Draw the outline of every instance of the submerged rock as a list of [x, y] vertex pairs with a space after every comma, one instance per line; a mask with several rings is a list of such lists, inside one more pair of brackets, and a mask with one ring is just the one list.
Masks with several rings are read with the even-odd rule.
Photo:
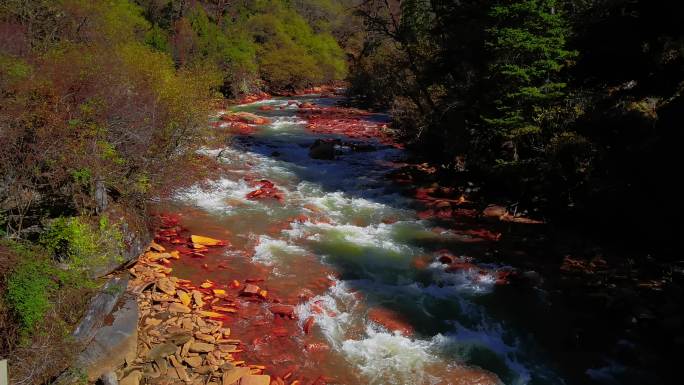
[[325, 140], [317, 139], [309, 149], [309, 156], [314, 159], [334, 160], [335, 156], [335, 145], [339, 144], [339, 140]]
[[398, 312], [388, 309], [379, 307], [369, 310], [368, 315], [369, 320], [386, 328], [391, 331], [397, 331], [405, 336], [411, 336], [414, 332], [412, 325]]

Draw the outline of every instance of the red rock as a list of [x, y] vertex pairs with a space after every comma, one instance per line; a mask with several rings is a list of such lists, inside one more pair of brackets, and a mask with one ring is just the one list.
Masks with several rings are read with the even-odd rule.
[[270, 105], [264, 105], [259, 107], [259, 110], [264, 111], [270, 111], [274, 110], [274, 107]]
[[505, 207], [497, 205], [488, 205], [483, 211], [483, 216], [487, 218], [499, 219], [503, 217], [508, 214], [507, 210]]
[[414, 258], [412, 262], [412, 266], [418, 270], [422, 270], [428, 267], [429, 265], [429, 261], [428, 263], [429, 257], [427, 256], [419, 256], [415, 258]]
[[279, 304], [277, 305], [271, 305], [269, 309], [274, 314], [290, 318], [294, 318], [294, 313], [295, 309], [294, 306], [288, 305], [283, 305]]
[[230, 125], [230, 132], [234, 134], [241, 135], [253, 135], [256, 131], [255, 127], [251, 126], [248, 124], [240, 122], [232, 122]]
[[308, 317], [304, 324], [303, 329], [303, 330], [305, 334], [309, 334], [315, 322], [315, 320], [313, 316], [309, 316], [311, 317]]
[[330, 350], [330, 347], [326, 344], [321, 342], [317, 342], [315, 343], [310, 343], [306, 345], [305, 344], [305, 349], [309, 352], [317, 353], [318, 352], [326, 352]]
[[445, 255], [441, 255], [438, 259], [439, 262], [445, 264], [450, 264], [454, 262], [454, 258], [453, 256], [448, 254], [443, 254]]
[[248, 296], [255, 296], [259, 294], [260, 289], [258, 286], [251, 284], [246, 284], [241, 294], [241, 295]]
[[468, 230], [464, 231], [465, 234], [476, 237], [491, 241], [497, 241], [501, 238], [501, 233], [495, 233], [486, 229], [477, 229], [475, 230]]
[[282, 327], [278, 327], [271, 330], [274, 336], [279, 337], [287, 337], [289, 334], [288, 330], [286, 328]]
[[167, 229], [163, 230], [160, 230], [158, 233], [159, 236], [163, 236], [167, 237], [176, 236], [178, 235], [177, 231], [174, 229]]
[[398, 331], [405, 336], [411, 336], [414, 332], [413, 328], [407, 320], [398, 312], [384, 308], [373, 308], [368, 313], [369, 320], [378, 324], [392, 331]]
[[250, 200], [255, 200], [259, 199], [272, 198], [277, 200], [282, 203], [284, 200], [284, 196], [280, 190], [276, 188], [273, 182], [266, 180], [262, 180], [257, 183], [260, 187], [258, 189], [246, 194], [246, 198]]

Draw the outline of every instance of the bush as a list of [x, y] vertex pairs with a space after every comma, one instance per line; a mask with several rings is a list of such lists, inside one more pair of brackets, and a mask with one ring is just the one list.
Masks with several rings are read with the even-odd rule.
[[76, 270], [61, 270], [42, 248], [12, 241], [2, 240], [0, 244], [0, 357], [10, 357], [10, 383], [40, 384], [47, 383], [62, 371], [68, 367], [79, 350], [79, 346], [71, 337], [71, 332], [82, 316], [95, 285]]
[[106, 216], [101, 216], [97, 229], [87, 222], [85, 218], [79, 217], [60, 217], [53, 220], [45, 232], [41, 235], [40, 242], [58, 261], [66, 263], [71, 269], [82, 270], [97, 266], [113, 259], [120, 259], [123, 251], [123, 236], [117, 226], [110, 224]]
[[58, 286], [54, 280], [55, 274], [55, 269], [51, 267], [50, 262], [39, 258], [31, 258], [26, 256], [15, 268], [9, 277], [7, 284], [7, 301], [9, 306], [13, 311], [20, 322], [22, 326], [22, 332], [25, 334], [33, 330], [34, 326], [43, 318], [46, 312], [50, 307], [50, 297], [53, 292]]

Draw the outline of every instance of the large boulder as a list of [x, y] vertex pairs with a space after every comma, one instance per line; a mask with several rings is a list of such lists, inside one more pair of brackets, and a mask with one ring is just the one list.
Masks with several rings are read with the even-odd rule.
[[324, 140], [318, 139], [310, 146], [309, 151], [309, 156], [314, 159], [334, 160], [336, 152], [335, 149], [335, 145], [340, 143], [339, 140]]
[[98, 331], [105, 323], [105, 318], [111, 313], [115, 306], [121, 299], [127, 287], [128, 281], [128, 274], [123, 276], [111, 278], [100, 291], [91, 300], [86, 313], [79, 324], [74, 331], [73, 336], [79, 343], [88, 344], [93, 338]]
[[271, 122], [269, 119], [255, 114], [243, 111], [239, 111], [241, 112], [228, 113], [221, 116], [221, 120], [232, 122], [242, 122], [242, 123], [258, 125], [270, 124]]
[[84, 371], [90, 381], [94, 381], [106, 373], [112, 371], [121, 366], [126, 362], [133, 362], [137, 355], [137, 331], [139, 312], [136, 298], [126, 294], [120, 303], [120, 307], [111, 314], [112, 318], [111, 324], [104, 326], [97, 330], [92, 340], [77, 359], [76, 366]]

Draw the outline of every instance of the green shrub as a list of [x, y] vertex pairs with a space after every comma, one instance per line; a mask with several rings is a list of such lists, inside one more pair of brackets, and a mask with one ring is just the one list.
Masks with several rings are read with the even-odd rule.
[[22, 261], [17, 265], [8, 278], [6, 299], [8, 304], [20, 322], [24, 333], [30, 332], [33, 328], [44, 316], [51, 305], [50, 299], [51, 293], [59, 287], [55, 281], [56, 271], [48, 259], [32, 257], [27, 254]]
[[112, 225], [106, 217], [102, 216], [97, 227], [90, 224], [82, 217], [61, 217], [54, 219], [40, 239], [41, 244], [58, 260], [69, 265], [71, 269], [81, 270], [100, 265], [112, 259], [120, 259], [123, 246], [123, 237], [117, 225]]

